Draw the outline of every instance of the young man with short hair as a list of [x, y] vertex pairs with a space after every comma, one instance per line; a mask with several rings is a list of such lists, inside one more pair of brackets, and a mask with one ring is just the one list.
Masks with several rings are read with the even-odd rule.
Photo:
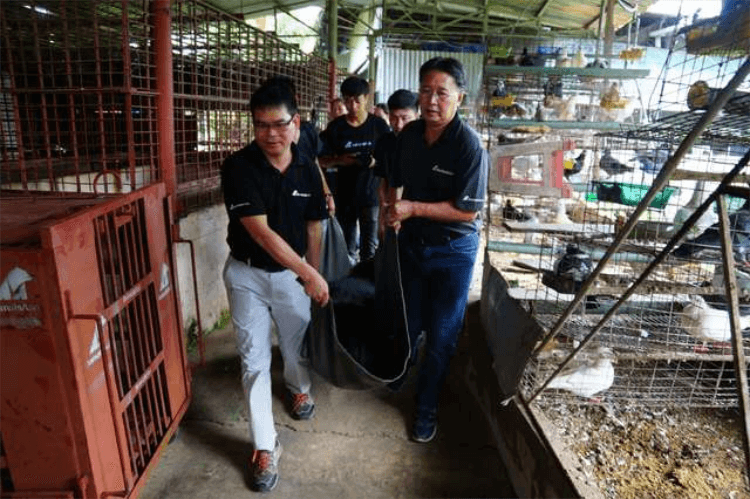
[[[325, 144], [319, 160], [322, 169], [338, 168], [334, 197], [337, 211], [336, 216], [342, 228], [347, 244], [350, 259], [354, 262], [372, 259], [378, 244], [377, 235], [378, 210], [377, 181], [372, 172], [374, 161], [372, 156], [377, 140], [389, 131], [388, 123], [368, 112], [369, 84], [363, 79], [353, 76], [344, 80], [341, 86], [341, 91], [348, 113], [332, 121], [321, 135]], [[356, 237], [359, 222], [360, 242]]]
[[389, 110], [388, 118], [392, 131], [381, 137], [376, 145], [374, 155], [376, 163], [373, 172], [376, 177], [380, 178], [378, 190], [379, 206], [378, 236], [382, 238], [384, 230], [384, 216], [388, 204], [394, 201], [394, 194], [389, 187], [393, 183], [390, 179], [394, 161], [393, 157], [396, 147], [397, 137], [407, 124], [417, 119], [419, 115], [417, 94], [405, 89], [398, 89], [390, 96], [387, 103]]

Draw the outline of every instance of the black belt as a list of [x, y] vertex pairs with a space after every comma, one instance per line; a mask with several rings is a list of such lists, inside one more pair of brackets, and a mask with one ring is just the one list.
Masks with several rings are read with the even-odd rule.
[[453, 240], [460, 238], [468, 234], [452, 231], [448, 231], [435, 234], [433, 233], [425, 233], [417, 232], [405, 234], [405, 237], [408, 242], [425, 246], [437, 246], [446, 244]]
[[286, 267], [273, 266], [269, 266], [259, 265], [252, 261], [250, 257], [244, 258], [239, 258], [232, 253], [232, 258], [251, 267], [260, 269], [271, 273], [280, 272], [286, 270]]

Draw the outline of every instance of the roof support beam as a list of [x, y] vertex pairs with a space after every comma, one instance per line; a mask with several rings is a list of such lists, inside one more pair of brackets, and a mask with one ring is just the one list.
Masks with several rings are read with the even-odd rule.
[[540, 19], [549, 6], [552, 2], [554, 0], [545, 0], [543, 4], [539, 10], [537, 12], [535, 16], [536, 18]]

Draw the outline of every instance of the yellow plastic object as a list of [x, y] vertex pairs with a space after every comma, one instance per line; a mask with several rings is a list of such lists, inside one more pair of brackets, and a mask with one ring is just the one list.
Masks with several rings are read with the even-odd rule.
[[499, 107], [503, 108], [508, 107], [515, 103], [515, 96], [511, 95], [507, 95], [503, 97], [492, 97], [490, 102], [492, 107]]

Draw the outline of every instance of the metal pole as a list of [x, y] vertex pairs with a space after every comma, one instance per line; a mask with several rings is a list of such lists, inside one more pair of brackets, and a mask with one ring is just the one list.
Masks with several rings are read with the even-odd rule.
[[337, 0], [329, 0], [328, 6], [329, 12], [328, 10], [329, 58], [329, 101], [336, 98], [336, 84], [337, 64], [338, 42], [338, 20], [337, 18], [338, 4]]
[[[158, 163], [167, 191], [167, 196], [175, 196], [177, 188], [174, 135], [173, 71], [172, 64], [171, 19], [171, 0], [153, 0], [151, 4], [151, 14], [153, 19], [154, 27], [155, 73], [157, 95], [156, 100], [156, 116], [159, 142], [157, 148]], [[180, 210], [176, 203], [175, 209]]]
[[721, 195], [718, 200], [721, 236], [721, 243], [723, 259], [723, 267], [726, 290], [727, 301], [730, 306], [731, 336], [735, 365], [735, 371], [737, 378], [738, 404], [744, 425], [743, 443], [746, 462], [746, 477], [750, 482], [750, 419], [750, 394], [746, 369], [738, 300], [736, 279], [734, 270], [735, 266], [730, 229], [725, 199]]

